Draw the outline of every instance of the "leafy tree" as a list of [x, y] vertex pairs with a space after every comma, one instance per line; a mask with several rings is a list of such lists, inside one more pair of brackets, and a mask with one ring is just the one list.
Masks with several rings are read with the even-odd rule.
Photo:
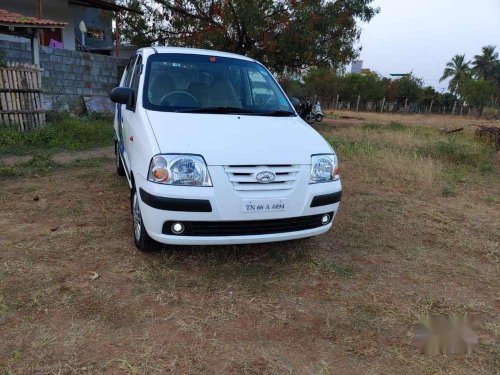
[[410, 75], [404, 76], [395, 81], [397, 85], [397, 89], [396, 100], [401, 101], [406, 101], [407, 98], [409, 103], [416, 102], [420, 99], [423, 84], [423, 80], [414, 76], [411, 73]]
[[328, 98], [332, 98], [339, 92], [340, 84], [340, 78], [337, 74], [335, 70], [330, 68], [314, 68], [309, 71], [304, 77], [305, 87], [307, 94], [312, 96], [317, 95], [321, 97]]
[[343, 77], [341, 87], [340, 93], [342, 100], [356, 102], [359, 95], [363, 101], [376, 101], [382, 99], [385, 91], [384, 84], [379, 76], [374, 73], [367, 74], [351, 73]]
[[460, 91], [460, 96], [464, 98], [469, 105], [476, 106], [481, 108], [490, 103], [492, 96], [495, 92], [495, 88], [492, 82], [482, 79], [475, 80], [470, 78], [462, 83]]
[[469, 62], [465, 62], [465, 55], [455, 55], [450, 62], [447, 63], [442, 76], [439, 81], [441, 82], [446, 79], [451, 78], [449, 85], [449, 90], [453, 93], [457, 93], [460, 89], [461, 84], [471, 75], [470, 71]]
[[474, 56], [472, 71], [475, 76], [480, 79], [486, 79], [484, 80], [494, 81], [496, 77], [496, 73], [499, 65], [499, 54], [495, 50], [496, 46], [489, 45], [482, 47], [482, 54]]
[[306, 95], [307, 91], [305, 85], [298, 79], [294, 79], [294, 77], [285, 76], [280, 76], [279, 81], [280, 85], [288, 96], [298, 97], [302, 97]]
[[143, 16], [127, 12], [122, 19], [122, 34], [125, 39], [138, 46], [161, 44], [206, 48], [228, 51], [246, 55], [260, 60], [277, 73], [281, 73], [287, 70], [296, 71], [311, 67], [339, 67], [357, 57], [359, 51], [354, 46], [361, 33], [356, 21], [368, 22], [380, 10], [371, 6], [372, 0], [346, 0], [340, 1], [310, 0], [121, 0], [126, 6], [143, 11]]

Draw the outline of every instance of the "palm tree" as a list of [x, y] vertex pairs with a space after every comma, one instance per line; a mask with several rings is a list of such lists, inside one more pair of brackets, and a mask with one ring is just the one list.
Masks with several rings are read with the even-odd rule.
[[499, 55], [495, 50], [496, 46], [489, 45], [482, 47], [482, 55], [475, 55], [474, 58], [472, 72], [477, 78], [481, 79], [490, 80], [494, 80], [497, 67], [499, 63], [498, 59]]
[[449, 88], [450, 92], [456, 94], [459, 90], [461, 85], [464, 81], [470, 77], [470, 71], [469, 62], [465, 62], [465, 55], [455, 55], [450, 62], [447, 63], [442, 76], [439, 81], [441, 82], [446, 79], [451, 78], [449, 84]]

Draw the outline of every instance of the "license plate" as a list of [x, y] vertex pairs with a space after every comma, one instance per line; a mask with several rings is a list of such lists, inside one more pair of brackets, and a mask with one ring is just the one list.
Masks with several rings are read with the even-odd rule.
[[285, 199], [267, 199], [263, 200], [243, 200], [242, 210], [244, 213], [259, 212], [265, 212], [284, 211], [286, 208]]

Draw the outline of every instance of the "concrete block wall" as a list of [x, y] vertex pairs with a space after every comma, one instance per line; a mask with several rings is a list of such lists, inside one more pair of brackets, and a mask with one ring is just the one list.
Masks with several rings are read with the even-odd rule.
[[[75, 51], [45, 47], [41, 47], [40, 54], [40, 66], [44, 69], [42, 81], [44, 92], [44, 105], [47, 110], [69, 110], [82, 113], [85, 109], [84, 98], [93, 98], [93, 103], [97, 99], [102, 99], [103, 105], [102, 107], [112, 109], [112, 105], [108, 98], [110, 90], [118, 85], [123, 70], [127, 63], [126, 59]], [[0, 40], [0, 49], [6, 61], [16, 61], [24, 63], [31, 63], [31, 48], [29, 43], [22, 43]]]

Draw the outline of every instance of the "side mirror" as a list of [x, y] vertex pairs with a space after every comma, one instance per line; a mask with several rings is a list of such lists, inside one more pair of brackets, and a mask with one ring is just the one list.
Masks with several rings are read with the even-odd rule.
[[289, 97], [290, 102], [291, 102], [294, 107], [296, 111], [300, 113], [301, 109], [301, 102], [298, 98], [294, 97]]
[[114, 88], [113, 88], [110, 94], [110, 98], [112, 102], [120, 104], [125, 104], [129, 106], [133, 105], [133, 102], [134, 92], [131, 88], [123, 87], [116, 87]]

